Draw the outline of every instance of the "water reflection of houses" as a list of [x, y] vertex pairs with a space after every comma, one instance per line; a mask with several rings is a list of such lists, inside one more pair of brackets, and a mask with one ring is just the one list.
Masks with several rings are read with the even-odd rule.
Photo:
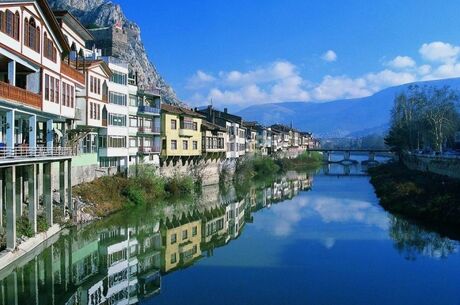
[[28, 304], [32, 305], [53, 304], [75, 305], [80, 304], [138, 304], [141, 299], [151, 297], [161, 292], [161, 276], [191, 265], [206, 256], [213, 256], [215, 250], [226, 245], [241, 236], [243, 230], [252, 220], [255, 212], [297, 195], [302, 190], [309, 190], [312, 181], [310, 176], [293, 172], [265, 187], [252, 187], [244, 198], [239, 198], [234, 188], [229, 186], [224, 193], [216, 187], [203, 188], [203, 196], [198, 203], [179, 206], [166, 212], [167, 216], [158, 217], [149, 221], [135, 219], [131, 221], [122, 220], [123, 225], [103, 223], [83, 229], [76, 234], [71, 231], [66, 231], [48, 241], [48, 246], [42, 248], [40, 255], [32, 254], [14, 269], [0, 271], [0, 305], [13, 304]]
[[201, 250], [200, 246], [201, 242], [201, 219], [199, 214], [196, 211], [188, 213], [184, 213], [178, 216], [175, 215], [171, 218], [166, 218], [161, 224], [161, 228], [162, 240], [164, 244], [163, 253], [164, 261], [163, 259], [162, 270], [165, 272], [169, 272], [181, 267], [188, 266], [201, 256]]

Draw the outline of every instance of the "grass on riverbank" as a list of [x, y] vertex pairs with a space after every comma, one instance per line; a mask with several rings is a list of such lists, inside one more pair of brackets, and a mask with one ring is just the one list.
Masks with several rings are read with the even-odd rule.
[[141, 205], [159, 199], [192, 195], [195, 189], [195, 183], [192, 177], [179, 175], [177, 174], [170, 178], [161, 177], [156, 173], [155, 169], [149, 166], [139, 166], [137, 170], [137, 176], [127, 178], [120, 175], [107, 177], [107, 176], [102, 177], [91, 182], [82, 184], [75, 187], [73, 191], [75, 196], [81, 197], [84, 202], [91, 203], [85, 211], [95, 216], [102, 217], [129, 206], [136, 205]]
[[317, 152], [302, 152], [298, 157], [290, 159], [285, 158], [277, 160], [277, 164], [285, 171], [289, 170], [306, 171], [318, 168], [322, 163], [322, 155]]
[[286, 158], [273, 158], [265, 156], [256, 155], [248, 158], [240, 159], [237, 164], [235, 174], [235, 180], [242, 181], [240, 180], [255, 179], [271, 177], [286, 171], [293, 170], [303, 171], [308, 170], [315, 169], [322, 164], [322, 155], [316, 152], [303, 152], [298, 157], [290, 159]]
[[404, 166], [395, 162], [369, 169], [372, 183], [383, 207], [394, 213], [403, 215], [415, 219], [424, 221], [436, 225], [460, 225], [460, 181], [439, 175], [409, 170]]

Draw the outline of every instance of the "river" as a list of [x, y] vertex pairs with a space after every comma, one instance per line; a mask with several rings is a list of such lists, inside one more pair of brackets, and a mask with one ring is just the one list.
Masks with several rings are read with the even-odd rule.
[[332, 166], [310, 174], [290, 172], [275, 181], [250, 185], [241, 190], [228, 185], [223, 191], [216, 186], [204, 188], [201, 199], [156, 204], [155, 207], [140, 207], [125, 211], [84, 227], [66, 230], [26, 257], [0, 272], [0, 304], [36, 305], [41, 304], [65, 305], [80, 304], [277, 304], [437, 304], [460, 304], [460, 266], [459, 243], [424, 229], [408, 221], [385, 212], [379, 205], [368, 178], [357, 165], [345, 168], [340, 165]]

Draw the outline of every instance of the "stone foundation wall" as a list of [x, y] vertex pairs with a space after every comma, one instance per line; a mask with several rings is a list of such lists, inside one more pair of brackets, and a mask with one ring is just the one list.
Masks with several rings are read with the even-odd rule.
[[197, 178], [201, 178], [203, 186], [209, 185], [218, 184], [222, 171], [225, 171], [229, 178], [233, 176], [235, 169], [236, 162], [233, 160], [228, 159], [224, 160], [202, 160], [195, 162], [187, 161], [184, 165], [181, 161], [174, 164], [171, 162], [165, 162], [159, 169], [161, 175], [168, 178], [174, 176], [175, 174], [182, 175], [191, 175]]
[[453, 178], [460, 179], [460, 159], [451, 158], [435, 157], [409, 155], [405, 155], [402, 160], [403, 162], [409, 169], [433, 173], [446, 176]]

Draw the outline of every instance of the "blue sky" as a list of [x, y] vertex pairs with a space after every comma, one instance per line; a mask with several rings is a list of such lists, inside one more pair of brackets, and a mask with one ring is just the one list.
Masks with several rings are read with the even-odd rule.
[[460, 65], [457, 61], [460, 54], [460, 20], [458, 16], [460, 5], [457, 1], [428, 1], [407, 0], [403, 1], [377, 1], [351, 0], [347, 1], [263, 0], [208, 0], [192, 1], [186, 0], [150, 1], [117, 0], [128, 17], [139, 24], [142, 30], [142, 37], [150, 57], [163, 77], [172, 85], [181, 99], [193, 105], [208, 104], [212, 98], [214, 104], [238, 109], [251, 104], [286, 101], [323, 101], [369, 95], [386, 87], [414, 81], [454, 77], [460, 76]]

